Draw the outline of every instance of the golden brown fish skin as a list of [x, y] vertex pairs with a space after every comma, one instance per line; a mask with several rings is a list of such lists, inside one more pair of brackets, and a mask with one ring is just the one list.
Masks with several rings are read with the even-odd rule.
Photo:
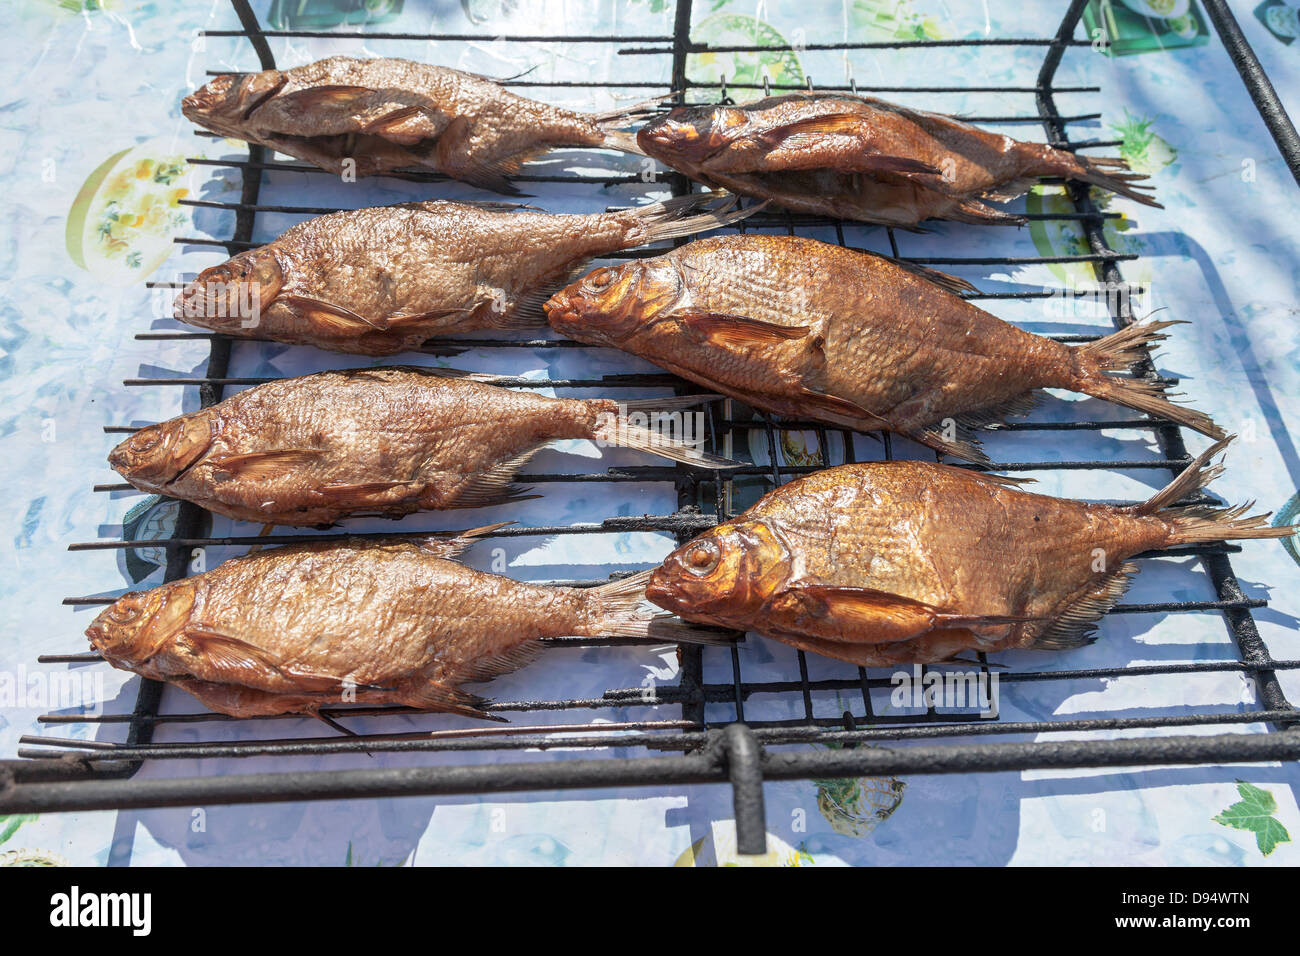
[[605, 147], [639, 153], [631, 136], [615, 130], [643, 114], [637, 107], [622, 117], [595, 116], [566, 110], [513, 94], [493, 80], [453, 69], [396, 58], [359, 59], [339, 55], [287, 70], [218, 76], [183, 101], [182, 112], [191, 121], [221, 135], [261, 144], [338, 174], [372, 175], [401, 168], [422, 166], [491, 190], [515, 192], [504, 177], [530, 157], [557, 147]]
[[240, 392], [213, 406], [140, 430], [112, 450], [109, 463], [138, 489], [193, 501], [214, 512], [248, 521], [305, 526], [324, 525], [359, 512], [398, 517], [420, 510], [472, 507], [511, 500], [510, 476], [517, 458], [555, 439], [596, 438], [602, 417], [619, 414], [614, 401], [559, 399], [398, 367], [325, 372], [270, 382]]
[[927, 218], [946, 218], [972, 222], [1015, 223], [1023, 220], [985, 205], [984, 200], [1001, 202], [1022, 194], [1038, 177], [1055, 176], [1092, 183], [1154, 206], [1152, 199], [1134, 191], [1135, 174], [1102, 170], [1123, 165], [1120, 160], [1085, 158], [1041, 144], [1019, 141], [980, 129], [950, 116], [909, 109], [869, 97], [832, 93], [789, 93], [738, 106], [680, 107], [642, 128], [637, 139], [645, 153], [698, 180], [742, 194], [772, 200], [795, 211], [911, 228]]
[[835, 467], [776, 488], [746, 512], [675, 551], [652, 575], [646, 597], [687, 620], [758, 632], [800, 648], [865, 666], [944, 661], [963, 650], [1077, 646], [1086, 642], [1093, 622], [1119, 599], [1135, 567], [1124, 562], [1136, 553], [1194, 541], [1287, 536], [1295, 529], [1266, 527], [1266, 516], [1241, 519], [1242, 509], [1170, 509], [1166, 507], [1219, 472], [1203, 465], [1227, 443], [1222, 441], [1195, 462], [1189, 471], [1144, 505], [1122, 507], [1055, 498], [1017, 490], [1014, 480], [921, 461], [876, 462]]
[[154, 679], [174, 681], [214, 707], [237, 716], [316, 711], [320, 707], [350, 702], [349, 690], [360, 703], [394, 703], [481, 716], [482, 701], [459, 689], [461, 683], [483, 681], [526, 663], [541, 637], [592, 636], [648, 619], [649, 613], [632, 609], [640, 595], [614, 600], [601, 588], [587, 590], [532, 585], [472, 569], [448, 559], [466, 540], [392, 543], [380, 540], [352, 539], [346, 542], [286, 546], [230, 560], [202, 574], [126, 595], [102, 612], [86, 631], [92, 645], [113, 665]]
[[[540, 324], [541, 318], [527, 297], [565, 278], [589, 258], [651, 242], [663, 228], [671, 232], [682, 225], [681, 213], [709, 207], [707, 196], [702, 203], [665, 204], [591, 215], [552, 215], [498, 203], [420, 202], [334, 213], [300, 222], [274, 241], [202, 272], [176, 299], [176, 319], [233, 336], [270, 339], [354, 354], [384, 356], [419, 347], [427, 339], [449, 333]], [[714, 217], [690, 218], [704, 228]]]
[[[928, 428], [963, 414], [992, 409], [1036, 389], [1054, 387], [1094, 394], [1126, 404], [1136, 402], [1222, 437], [1206, 417], [1162, 400], [1151, 387], [1103, 375], [1120, 360], [1135, 361], [1128, 351], [1109, 349], [1109, 339], [1079, 349], [1025, 332], [884, 258], [805, 238], [749, 234], [700, 239], [663, 255], [595, 271], [554, 296], [546, 306], [553, 329], [581, 341], [615, 346], [755, 407], [789, 417], [807, 417], [860, 430], [890, 429], [952, 454], [973, 457], [972, 450], [942, 439]], [[1129, 333], [1154, 341], [1158, 324]], [[1144, 388], [1153, 394], [1130, 395]]]

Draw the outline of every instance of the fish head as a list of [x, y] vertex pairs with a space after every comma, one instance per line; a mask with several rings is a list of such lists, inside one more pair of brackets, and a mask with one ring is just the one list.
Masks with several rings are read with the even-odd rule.
[[242, 139], [250, 127], [254, 112], [278, 93], [286, 85], [287, 77], [277, 69], [244, 75], [222, 74], [182, 100], [182, 114], [197, 124], [220, 134]]
[[109, 463], [117, 472], [134, 484], [158, 491], [178, 477], [207, 451], [213, 440], [213, 417], [206, 409], [140, 429], [114, 448], [108, 456]]
[[637, 134], [638, 144], [645, 153], [672, 166], [683, 164], [697, 164], [705, 161], [744, 136], [750, 128], [750, 118], [745, 110], [731, 106], [676, 107], [665, 115], [643, 127]]
[[179, 581], [146, 591], [127, 593], [98, 615], [85, 632], [91, 643], [109, 662], [132, 668], [144, 665], [185, 628], [195, 601], [195, 587], [191, 581]]
[[679, 270], [665, 257], [630, 261], [618, 266], [598, 268], [554, 295], [545, 305], [549, 323], [560, 333], [580, 341], [617, 346], [629, 336], [674, 310], [686, 292], [685, 282]]
[[175, 302], [174, 315], [175, 319], [219, 331], [238, 333], [254, 328], [259, 324], [262, 311], [276, 299], [285, 283], [285, 271], [274, 250], [268, 246], [244, 252], [219, 265], [205, 270], [180, 293]]
[[741, 625], [759, 611], [789, 576], [791, 565], [790, 550], [777, 531], [762, 520], [748, 520], [721, 525], [697, 537], [671, 554], [652, 574], [645, 593], [648, 600], [665, 609], [689, 618], [706, 620], [723, 625]]

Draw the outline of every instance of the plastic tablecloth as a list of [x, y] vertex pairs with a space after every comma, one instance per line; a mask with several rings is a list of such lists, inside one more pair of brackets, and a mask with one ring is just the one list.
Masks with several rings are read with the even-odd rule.
[[[122, 723], [38, 725], [41, 713], [129, 713], [139, 679], [104, 666], [36, 665], [37, 655], [81, 651], [93, 608], [60, 606], [64, 596], [110, 596], [158, 582], [176, 505], [136, 494], [92, 492], [92, 484], [113, 481], [104, 426], [151, 423], [197, 406], [196, 388], [122, 386], [126, 378], [203, 375], [205, 341], [137, 341], [139, 331], [176, 329], [166, 284], [221, 260], [222, 247], [175, 243], [176, 237], [230, 237], [232, 212], [184, 200], [237, 201], [239, 170], [190, 159], [247, 156], [241, 144], [198, 135], [179, 113], [180, 98], [215, 71], [257, 68], [248, 39], [203, 33], [240, 28], [228, 0], [16, 0], [0, 8], [7, 80], [1, 110], [0, 305], [0, 466], [10, 505], [1, 511], [0, 752], [10, 757], [29, 733], [121, 741]], [[1300, 473], [1295, 424], [1300, 407], [1300, 194], [1196, 0], [1092, 0], [1079, 33], [1110, 41], [1068, 50], [1056, 85], [1102, 89], [1057, 95], [1074, 139], [1122, 140], [1119, 151], [1155, 184], [1163, 211], [1115, 198], [1109, 236], [1116, 248], [1141, 254], [1124, 275], [1149, 289], [1137, 308], [1184, 320], [1157, 360], [1194, 402], [1238, 435], [1216, 493], [1295, 517]], [[1296, 766], [1255, 764], [877, 778], [767, 783], [769, 864], [1187, 864], [1278, 865], [1300, 862]], [[282, 863], [330, 865], [732, 863], [738, 859], [727, 786], [658, 787], [636, 790], [374, 800], [0, 817], [0, 863], [135, 865]], [[696, 0], [691, 36], [717, 46], [782, 45], [794, 50], [691, 56], [692, 80], [727, 80], [738, 99], [749, 84], [1032, 88], [1043, 46], [933, 46], [920, 49], [817, 50], [834, 42], [1052, 36], [1065, 4], [988, 4], [969, 0], [806, 0], [803, 4]], [[510, 42], [517, 35], [669, 36], [675, 6], [665, 0], [262, 1], [253, 5], [265, 26], [287, 30], [474, 34], [478, 40], [437, 42], [274, 36], [269, 42], [281, 67], [336, 53], [407, 56], [503, 78], [669, 83], [670, 56], [617, 52], [643, 43]], [[1255, 706], [1254, 684], [1238, 672], [1002, 685], [1002, 720], [1247, 711]], [[1229, 632], [1218, 612], [1109, 615], [1095, 645], [1055, 657], [1031, 651], [998, 656], [1008, 668], [1064, 669], [1236, 658]], [[498, 700], [568, 698], [677, 679], [672, 648], [559, 649], [491, 687]], [[404, 529], [448, 529], [508, 519], [541, 525], [674, 510], [671, 485], [570, 485], [514, 507], [406, 518]], [[509, 540], [508, 574], [532, 580], [603, 577], [614, 570], [649, 568], [673, 546], [666, 535], [632, 534]], [[1261, 540], [1231, 558], [1247, 596], [1270, 601], [1254, 617], [1277, 660], [1299, 659], [1300, 570], [1285, 544]], [[1016, 229], [939, 224], [924, 235], [898, 234], [904, 256], [1062, 256], [1082, 251], [1076, 225], [1056, 220]], [[351, 207], [430, 197], [491, 199], [466, 185], [271, 172], [262, 202]], [[986, 440], [997, 461], [1158, 458], [1150, 431], [995, 434]], [[1300, 111], [1300, 13], [1293, 1], [1233, 4], [1245, 32], [1290, 108]], [[651, 366], [607, 351], [479, 350], [455, 357], [456, 366], [540, 377], [647, 370]], [[224, 775], [266, 770], [404, 766], [420, 756], [382, 755], [149, 761], [142, 776]], [[1037, 472], [1037, 491], [1102, 500], [1146, 498], [1168, 473], [1138, 470]], [[1109, 320], [1084, 298], [994, 301], [995, 312], [1038, 333], [1102, 331]], [[236, 344], [230, 374], [275, 377], [368, 362], [286, 345]], [[1147, 560], [1126, 601], [1212, 600], [1209, 581], [1192, 558]], [[1065, 289], [1093, 280], [1085, 264], [956, 268], [983, 290]], [[897, 94], [905, 103], [972, 116], [1036, 117], [1032, 92]], [[655, 184], [539, 188], [537, 201], [553, 211], [591, 211], [654, 200], [665, 187]], [[162, 724], [158, 741], [321, 735], [320, 723], [296, 718], [274, 722]], [[542, 453], [538, 470], [589, 470], [647, 459], [576, 442]], [[645, 89], [555, 87], [526, 92], [573, 108], [603, 110], [644, 97]], [[740, 651], [750, 679], [790, 674], [794, 651], [752, 636]], [[546, 170], [636, 170], [635, 159], [575, 150], [545, 160]], [[1034, 415], [1128, 416], [1123, 410], [1061, 394]], [[802, 706], [777, 697], [746, 709], [756, 720], [798, 717]], [[384, 730], [470, 726], [456, 717], [391, 718]], [[68, 544], [125, 536], [141, 544], [127, 551], [68, 552]], [[255, 239], [269, 240], [301, 216], [260, 212]], [[1061, 209], [1060, 191], [1044, 186], [1015, 207]], [[853, 243], [887, 252], [883, 229], [850, 229]], [[730, 658], [707, 652], [706, 680], [730, 680]], [[164, 712], [194, 713], [195, 701], [169, 687]], [[646, 719], [655, 707], [602, 710], [600, 719]], [[812, 678], [845, 673], [836, 662], [809, 659]], [[995, 127], [1038, 140], [1043, 128], [1033, 121]], [[257, 527], [213, 519], [213, 533], [256, 533]], [[807, 453], [797, 432], [781, 442], [787, 461]], [[195, 558], [209, 566], [238, 552], [214, 547]], [[844, 703], [821, 693], [816, 712], [834, 716]], [[1281, 682], [1294, 699], [1300, 682], [1289, 669]], [[467, 560], [486, 568], [487, 549], [473, 548]], [[710, 719], [727, 720], [729, 708], [711, 703]]]

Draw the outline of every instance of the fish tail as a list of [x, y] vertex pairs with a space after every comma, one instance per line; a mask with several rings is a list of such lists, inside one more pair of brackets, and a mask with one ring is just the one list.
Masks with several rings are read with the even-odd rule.
[[1186, 324], [1185, 320], [1166, 320], [1153, 322], [1135, 323], [1101, 339], [1076, 347], [1080, 353], [1091, 356], [1096, 362], [1098, 368], [1107, 371], [1127, 369], [1134, 364], [1149, 358], [1149, 347], [1167, 339], [1162, 330], [1178, 324]]
[[1224, 472], [1222, 463], [1210, 465], [1210, 460], [1225, 450], [1235, 436], [1228, 436], [1218, 441], [1196, 458], [1167, 485], [1146, 501], [1133, 507], [1133, 512], [1138, 515], [1151, 515], [1174, 506], [1185, 497], [1206, 487]]
[[1158, 419], [1164, 419], [1189, 428], [1215, 439], [1225, 438], [1226, 432], [1205, 413], [1173, 402], [1162, 383], [1140, 379], [1115, 377], [1099, 374], [1087, 379], [1078, 389], [1089, 395], [1144, 412]]
[[1219, 508], [1196, 506], [1180, 510], [1193, 513], [1167, 516], [1167, 520], [1171, 528], [1170, 544], [1210, 543], [1231, 540], [1277, 538], [1290, 537], [1300, 531], [1300, 526], [1270, 526], [1268, 522], [1272, 512], [1241, 517], [1255, 506], [1254, 500], [1238, 506]]
[[[696, 447], [703, 439], [703, 432], [694, 440], [687, 440], [688, 431], [684, 424], [688, 419], [674, 419], [684, 409], [718, 397], [709, 395], [692, 395], [659, 399], [647, 399], [623, 403], [618, 413], [604, 413], [598, 419], [592, 434], [592, 439], [612, 445], [646, 452], [694, 467], [713, 470], [741, 467], [739, 462], [707, 453]], [[644, 414], [651, 427], [629, 423], [627, 412]], [[674, 430], [683, 437], [673, 437]]]
[[660, 640], [666, 643], [687, 643], [714, 646], [732, 646], [738, 636], [733, 632], [697, 627], [686, 623], [669, 614], [647, 611], [642, 605], [645, 600], [645, 590], [653, 571], [648, 570], [590, 589], [586, 593], [593, 635], [613, 637], [633, 637]]
[[1222, 462], [1210, 464], [1211, 460], [1223, 452], [1235, 436], [1230, 436], [1218, 441], [1199, 455], [1167, 485], [1146, 501], [1129, 509], [1137, 516], [1157, 516], [1163, 518], [1170, 527], [1169, 545], [1216, 542], [1229, 540], [1290, 537], [1300, 529], [1292, 526], [1268, 526], [1271, 513], [1245, 516], [1256, 504], [1252, 501], [1240, 505], [1223, 507], [1202, 504], [1178, 505], [1180, 501], [1207, 486], [1224, 472]]
[[1117, 157], [1107, 157], [1095, 158], [1071, 154], [1067, 163], [1068, 169], [1061, 171], [1064, 176], [1096, 186], [1154, 208], [1164, 208], [1162, 204], [1141, 190], [1154, 190], [1152, 186], [1139, 183], [1150, 178], [1144, 174], [1130, 172], [1127, 161]]
[[1075, 348], [1076, 355], [1084, 360], [1078, 378], [1066, 387], [1165, 419], [1190, 428], [1217, 440], [1227, 435], [1207, 414], [1175, 403], [1163, 383], [1144, 379], [1117, 377], [1105, 374], [1110, 371], [1122, 370], [1137, 362], [1150, 358], [1149, 346], [1166, 338], [1162, 330], [1179, 322], [1173, 321], [1159, 321], [1131, 325], [1099, 340]]
[[595, 115], [592, 118], [604, 135], [604, 141], [601, 145], [607, 148], [638, 155], [646, 155], [637, 142], [635, 134], [624, 131], [627, 127], [639, 124], [657, 115], [662, 112], [664, 103], [675, 97], [677, 93], [670, 93], [631, 105], [625, 108]]
[[746, 218], [766, 206], [766, 202], [740, 209], [738, 197], [728, 192], [710, 192], [678, 197], [633, 210], [640, 228], [634, 229], [628, 237], [630, 246], [689, 236], [726, 226]]

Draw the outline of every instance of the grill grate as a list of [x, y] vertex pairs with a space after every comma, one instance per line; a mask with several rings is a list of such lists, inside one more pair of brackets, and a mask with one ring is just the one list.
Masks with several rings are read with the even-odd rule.
[[[983, 771], [1050, 767], [1246, 761], [1300, 757], [1296, 714], [1279, 687], [1277, 671], [1300, 668], [1300, 660], [1273, 661], [1250, 614], [1267, 603], [1244, 595], [1228, 562], [1237, 545], [1185, 546], [1137, 558], [1184, 556], [1201, 562], [1215, 599], [1121, 604], [1111, 614], [1222, 612], [1240, 659], [1112, 667], [997, 672], [1007, 684], [1236, 673], [1255, 682], [1255, 709], [1216, 711], [1209, 705], [1173, 715], [1006, 721], [969, 710], [925, 708], [923, 713], [880, 713], [872, 694], [892, 687], [889, 677], [857, 667], [855, 676], [813, 678], [804, 652], [779, 680], [747, 677], [739, 651], [681, 646], [679, 682], [670, 686], [614, 688], [595, 698], [498, 702], [489, 709], [524, 721], [504, 726], [444, 729], [437, 718], [396, 706], [330, 712], [328, 718], [383, 717], [422, 729], [360, 735], [154, 742], [158, 725], [221, 725], [235, 719], [216, 713], [159, 713], [163, 685], [144, 679], [130, 714], [46, 714], [47, 727], [126, 725], [123, 742], [44, 735], [22, 737], [18, 760], [0, 764], [0, 812], [398, 795], [730, 781], [735, 789], [738, 842], [743, 852], [763, 851], [761, 780], [883, 773]], [[775, 420], [728, 401], [706, 412], [714, 452], [730, 455], [758, 431], [771, 464], [747, 466], [725, 476], [666, 466], [625, 466], [588, 474], [525, 473], [522, 483], [674, 483], [679, 505], [673, 514], [621, 517], [576, 525], [502, 528], [488, 538], [654, 531], [672, 534], [680, 542], [732, 515], [737, 481], [763, 479], [770, 488], [822, 466], [781, 464], [781, 434], [791, 431], [814, 432], [819, 462], [854, 461], [864, 447], [893, 459], [898, 439], [883, 433], [878, 441], [812, 422]], [[533, 761], [373, 770], [298, 771], [166, 780], [131, 780], [145, 760], [411, 752], [449, 754], [558, 749], [609, 751], [625, 759]], [[930, 46], [1043, 47], [1047, 51], [1035, 85], [995, 87], [871, 87], [870, 92], [986, 92], [1034, 95], [1034, 115], [983, 117], [983, 122], [1041, 122], [1050, 143], [1066, 150], [1114, 144], [1105, 140], [1070, 141], [1066, 126], [1101, 114], [1062, 114], [1053, 101], [1056, 93], [1099, 93], [1094, 86], [1055, 87], [1053, 79], [1065, 49], [1088, 44], [1073, 38], [1086, 0], [1072, 0], [1054, 37], [806, 45], [807, 50], [892, 49]], [[1154, 459], [1001, 462], [988, 467], [1012, 471], [1182, 470], [1191, 459], [1176, 424], [1144, 417], [1018, 422], [1006, 431], [1057, 433], [1067, 448], [1071, 433], [1115, 429], [1153, 432], [1162, 456]], [[234, 212], [235, 228], [229, 240], [192, 237], [176, 240], [184, 246], [216, 246], [234, 253], [260, 244], [252, 240], [258, 214], [319, 215], [335, 208], [259, 202], [264, 175], [274, 171], [326, 175], [306, 164], [274, 161], [254, 145], [245, 160], [191, 160], [238, 173], [243, 183], [239, 202], [187, 201], [190, 206]], [[776, 84], [698, 83], [686, 79], [686, 55], [755, 48], [707, 47], [689, 40], [691, 1], [678, 0], [673, 36], [504, 37], [499, 40], [647, 44], [618, 49], [625, 57], [672, 56], [672, 87], [683, 101], [727, 101], [729, 90], [782, 90]], [[1096, 208], [1085, 189], [1070, 186], [1071, 211], [1036, 217], [1077, 222], [1090, 249], [1082, 255], [901, 258], [937, 266], [1088, 263], [1108, 288], [1142, 291], [1125, 282], [1119, 265], [1138, 256], [1109, 248], [1102, 227], [1117, 215]], [[202, 377], [128, 379], [131, 387], [198, 387], [202, 407], [220, 401], [225, 389], [267, 380], [229, 375], [232, 339], [210, 332], [160, 331], [138, 334], [145, 341], [206, 340], [211, 351]], [[174, 534], [166, 542], [166, 581], [186, 575], [191, 548], [249, 546], [348, 537], [338, 534], [202, 535], [202, 510], [182, 502]], [[453, 35], [262, 30], [246, 0], [231, 0], [244, 29], [206, 35], [249, 38], [264, 68], [275, 67], [267, 37], [363, 38], [367, 40], [457, 40]], [[504, 384], [527, 388], [692, 388], [673, 376], [654, 373], [565, 379], [512, 379]], [[423, 352], [444, 357], [469, 349], [589, 349], [580, 343], [538, 338], [510, 341], [470, 338], [428, 344]], [[813, 217], [764, 212], [732, 227], [738, 231], [830, 229], [847, 246], [842, 224]], [[1131, 739], [1033, 740], [1040, 733], [1196, 728], [1198, 736], [1166, 735]], [[607, 186], [647, 182], [640, 175], [517, 175], [517, 182]], [[1285, 150], [1286, 114], [1244, 72], [1248, 85]], [[1050, 290], [971, 292], [973, 299], [1031, 300], [1060, 294]], [[651, 83], [514, 81], [513, 86], [660, 87]], [[603, 711], [655, 706], [656, 720], [598, 719]], [[72, 551], [117, 550], [140, 546], [124, 539], [73, 543]], [[762, 703], [793, 701], [794, 717], [755, 719]], [[40, 657], [42, 665], [94, 663], [99, 655], [85, 652]], [[630, 639], [562, 639], [552, 645], [591, 647], [644, 643]], [[1134, 321], [1126, 295], [1110, 303], [1115, 326]], [[670, 171], [650, 178], [683, 195], [693, 186]], [[565, 724], [529, 723], [527, 717], [557, 711], [574, 714]], [[1260, 724], [1265, 733], [1209, 735], [1207, 729]], [[1217, 27], [1228, 14], [1220, 0], [1203, 0]], [[109, 597], [72, 597], [65, 605], [109, 605]], [[1028, 740], [995, 744], [960, 740], [1021, 735]], [[792, 752], [767, 748], [813, 743], [836, 747]], [[839, 714], [819, 712], [818, 701], [836, 694]], [[128, 491], [125, 482], [95, 485], [96, 493]], [[400, 177], [431, 183], [446, 177], [412, 172]], [[1092, 341], [1097, 334], [1056, 335], [1063, 342]], [[706, 659], [712, 672], [729, 670], [729, 679], [706, 680]], [[891, 252], [901, 255], [894, 229], [885, 229]], [[1224, 34], [1237, 60], [1245, 42]], [[889, 750], [855, 744], [914, 743]], [[428, 531], [388, 531], [391, 535], [426, 536]], [[658, 251], [634, 250], [621, 257], [653, 255]], [[1137, 371], [1156, 377], [1149, 360]]]

